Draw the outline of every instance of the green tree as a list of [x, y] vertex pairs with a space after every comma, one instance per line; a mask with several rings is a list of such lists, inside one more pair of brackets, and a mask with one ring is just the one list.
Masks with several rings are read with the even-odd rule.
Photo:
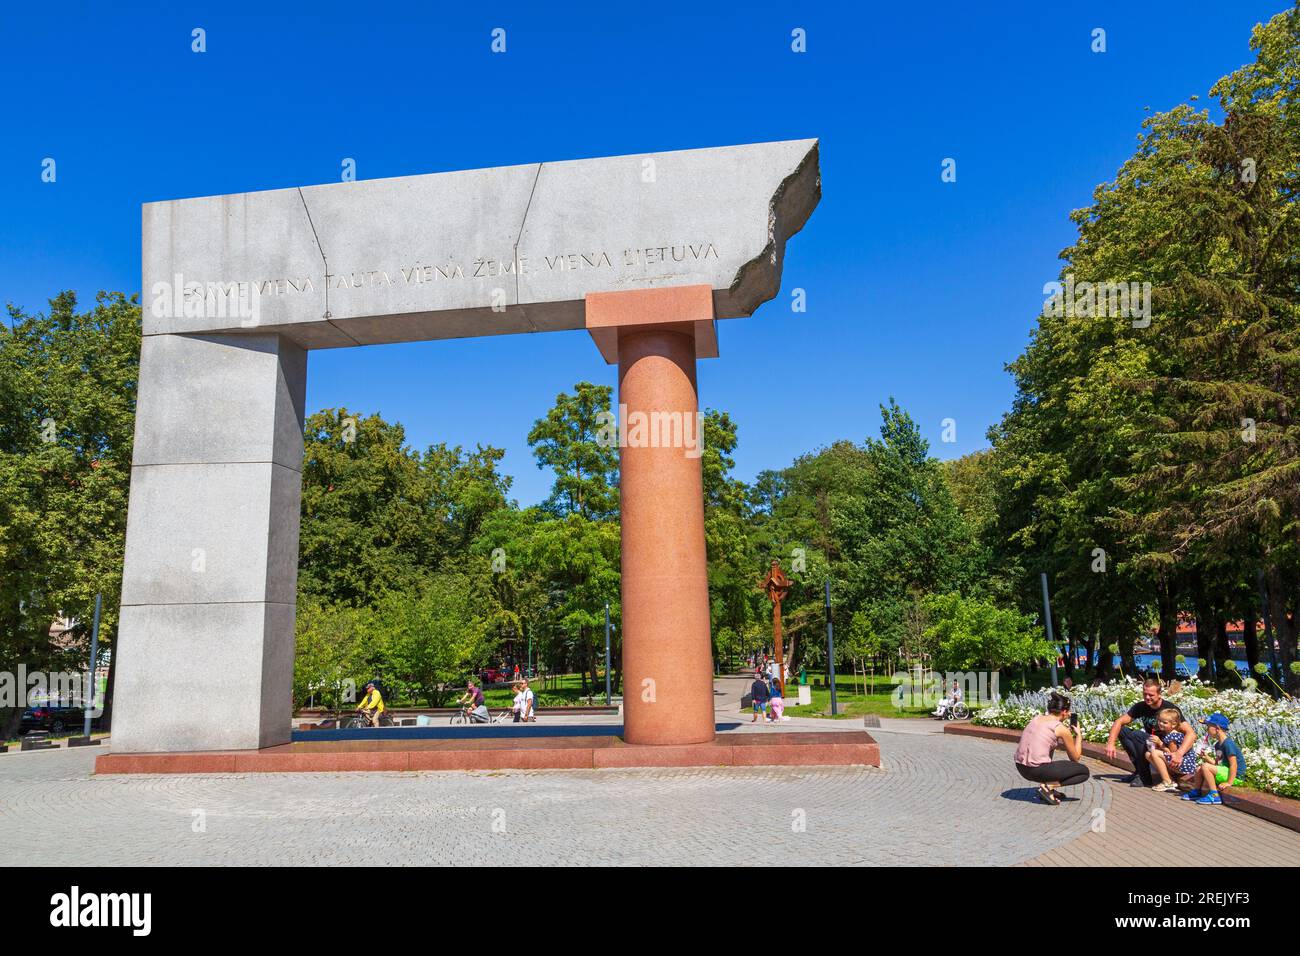
[[430, 545], [439, 542], [443, 533], [430, 508], [432, 491], [418, 454], [406, 444], [403, 426], [388, 423], [375, 414], [363, 419], [341, 408], [317, 412], [306, 421], [302, 493], [299, 590], [338, 603], [372, 606], [386, 590], [412, 591], [435, 562], [430, 560]]
[[603, 653], [604, 605], [610, 603], [612, 616], [618, 618], [620, 589], [617, 466], [617, 450], [603, 438], [608, 432], [608, 421], [600, 414], [609, 412], [611, 388], [584, 382], [576, 384], [574, 396], [562, 392], [546, 416], [535, 423], [528, 436], [539, 468], [550, 467], [555, 476], [551, 494], [542, 509], [551, 517], [531, 526], [524, 558], [545, 577], [547, 598], [544, 629], [549, 639], [550, 664], [562, 658], [577, 663], [594, 687]]
[[534, 560], [533, 536], [539, 525], [555, 519], [538, 508], [521, 509], [510, 507], [493, 511], [485, 519], [470, 549], [468, 568], [482, 581], [480, 586], [485, 602], [483, 612], [487, 627], [494, 639], [494, 646], [531, 666], [537, 664], [549, 633], [544, 626], [550, 584], [545, 567]]
[[371, 609], [329, 604], [309, 595], [299, 598], [296, 611], [296, 640], [293, 691], [295, 708], [306, 706], [309, 702], [337, 711], [360, 700], [356, 692], [368, 679], [366, 658], [371, 646]]
[[579, 381], [573, 395], [561, 392], [545, 418], [537, 420], [527, 436], [539, 469], [549, 467], [555, 476], [552, 492], [544, 507], [556, 515], [578, 514], [587, 519], [598, 520], [616, 516], [618, 507], [617, 471], [619, 454], [614, 444], [600, 440], [609, 427], [601, 414], [610, 415], [611, 387]]
[[[554, 518], [537, 523], [528, 542], [527, 561], [544, 572], [547, 583], [546, 627], [553, 651], [562, 651], [563, 658], [577, 665], [583, 675], [584, 691], [589, 674], [593, 688], [597, 685], [597, 671], [603, 664], [604, 630], [604, 604], [609, 601], [614, 619], [619, 618], [619, 528], [613, 521], [593, 521], [580, 514], [571, 514], [561, 519]], [[613, 648], [611, 662], [617, 668], [622, 646]], [[550, 657], [552, 665], [561, 655]]]
[[498, 467], [505, 453], [503, 449], [479, 445], [472, 451], [439, 443], [429, 447], [421, 458], [421, 470], [430, 484], [430, 510], [440, 540], [431, 543], [434, 559], [441, 560], [452, 555], [461, 555], [475, 539], [488, 516], [506, 508], [512, 479], [499, 473]]
[[[9, 326], [0, 331], [0, 667], [12, 671], [20, 662], [32, 670], [84, 669], [96, 592], [104, 594], [101, 637], [106, 649], [112, 650], [119, 606], [140, 344], [140, 310], [136, 299], [102, 292], [91, 310], [79, 313], [75, 294], [66, 292], [51, 300], [49, 312], [32, 316], [10, 305]], [[59, 617], [75, 618], [74, 645], [62, 651], [49, 642], [50, 625]], [[0, 715], [0, 730], [11, 736], [21, 718], [22, 708]]]
[[1019, 664], [1026, 665], [1057, 653], [1028, 617], [1013, 609], [1000, 608], [983, 599], [964, 598], [956, 593], [928, 595], [924, 604], [929, 623], [926, 634], [935, 644], [935, 668], [945, 671], [965, 671], [983, 668], [996, 670]]
[[701, 459], [704, 496], [704, 517], [714, 657], [718, 666], [732, 663], [743, 648], [741, 635], [755, 631], [762, 599], [758, 586], [764, 572], [751, 535], [748, 488], [731, 475], [734, 464], [733, 454], [738, 442], [736, 423], [727, 413], [709, 409], [703, 420], [704, 444]]
[[[1232, 592], [1251, 594], [1255, 568], [1265, 575], [1284, 670], [1296, 658], [1300, 624], [1300, 424], [1294, 408], [1300, 391], [1300, 215], [1300, 4], [1255, 28], [1250, 41], [1256, 60], [1223, 78], [1211, 90], [1224, 114], [1222, 124], [1186, 105], [1151, 118], [1138, 153], [1099, 198], [1085, 225], [1097, 243], [1120, 256], [1134, 256], [1133, 241], [1123, 230], [1140, 216], [1153, 214], [1168, 243], [1150, 251], [1148, 268], [1162, 295], [1151, 327], [1152, 379], [1131, 384], [1152, 394], [1160, 411], [1144, 427], [1131, 488], [1151, 500], [1150, 509], [1129, 511], [1126, 525], [1148, 545], [1153, 562], [1197, 568], [1196, 581], [1217, 577], [1218, 608], [1208, 614], [1217, 626], [1235, 603]], [[1224, 568], [1237, 570], [1237, 582], [1222, 580]]]
[[382, 653], [382, 675], [395, 695], [402, 699], [423, 700], [430, 706], [442, 706], [449, 688], [463, 686], [465, 678], [475, 672], [490, 656], [492, 648], [488, 623], [481, 614], [485, 602], [476, 591], [475, 581], [469, 575], [447, 573], [433, 575], [415, 593], [390, 592], [378, 603], [373, 622], [376, 642]]
[[965, 587], [972, 576], [971, 534], [955, 505], [940, 462], [929, 456], [928, 446], [912, 418], [892, 401], [882, 408], [881, 440], [868, 440], [865, 449], [869, 464], [857, 494], [850, 495], [830, 514], [840, 560], [835, 566], [844, 589], [844, 602], [851, 611], [864, 610], [870, 615], [873, 629], [896, 645], [920, 648], [916, 628], [908, 626], [920, 596], [939, 590]]
[[1066, 633], [1089, 632], [1089, 646], [1116, 643], [1131, 668], [1133, 636], [1158, 621], [1166, 667], [1171, 671], [1178, 611], [1194, 610], [1213, 644], [1229, 615], [1252, 618], [1255, 569], [1265, 572], [1284, 659], [1293, 659], [1300, 615], [1296, 527], [1300, 526], [1300, 497], [1294, 477], [1300, 467], [1300, 428], [1293, 421], [1300, 350], [1296, 196], [1300, 138], [1296, 97], [1300, 43], [1300, 6], [1257, 28], [1251, 40], [1257, 60], [1214, 85], [1224, 120], [1186, 104], [1148, 118], [1136, 153], [1095, 193], [1092, 205], [1073, 214], [1080, 237], [1064, 254], [1063, 276], [1093, 294], [1104, 283], [1149, 283], [1150, 311], [1116, 310], [1116, 298], [1079, 295], [1069, 309], [1046, 309], [1024, 355], [1011, 365], [1019, 393], [1011, 411], [992, 435], [999, 458], [997, 560], [1018, 572], [1021, 606], [1035, 606], [1037, 571], [1050, 572]]

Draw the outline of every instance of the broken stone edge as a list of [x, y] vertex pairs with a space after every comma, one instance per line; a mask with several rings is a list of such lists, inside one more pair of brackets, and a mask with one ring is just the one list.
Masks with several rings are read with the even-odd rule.
[[741, 266], [723, 299], [721, 292], [717, 296], [716, 311], [719, 318], [749, 316], [762, 304], [775, 298], [780, 289], [786, 242], [803, 228], [821, 197], [821, 181], [819, 159], [819, 139], [813, 139], [809, 150], [794, 171], [779, 184], [769, 204], [768, 225], [768, 242], [758, 256]]

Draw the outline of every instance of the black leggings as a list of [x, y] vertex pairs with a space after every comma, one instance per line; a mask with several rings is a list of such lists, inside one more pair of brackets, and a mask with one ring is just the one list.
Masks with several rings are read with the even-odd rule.
[[1089, 768], [1078, 762], [1069, 760], [1059, 760], [1032, 767], [1016, 763], [1016, 768], [1024, 779], [1038, 783], [1058, 783], [1064, 786], [1073, 786], [1085, 782], [1090, 776]]

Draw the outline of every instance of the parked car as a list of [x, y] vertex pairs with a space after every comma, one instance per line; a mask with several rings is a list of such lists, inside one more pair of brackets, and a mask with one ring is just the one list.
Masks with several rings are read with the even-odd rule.
[[[27, 708], [24, 712], [19, 730], [20, 735], [33, 730], [45, 730], [55, 735], [72, 732], [80, 732], [84, 726], [85, 711], [81, 706], [64, 706], [43, 704]], [[91, 725], [93, 730], [98, 727], [99, 718], [92, 717]]]

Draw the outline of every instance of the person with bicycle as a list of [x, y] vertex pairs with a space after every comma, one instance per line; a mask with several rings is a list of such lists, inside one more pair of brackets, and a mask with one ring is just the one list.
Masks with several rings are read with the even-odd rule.
[[471, 678], [467, 682], [467, 691], [457, 700], [458, 704], [463, 706], [471, 723], [489, 723], [490, 719], [483, 692]]
[[379, 727], [380, 716], [384, 713], [385, 707], [382, 695], [373, 681], [366, 684], [366, 694], [357, 709], [358, 713], [362, 714], [368, 721], [371, 727]]

